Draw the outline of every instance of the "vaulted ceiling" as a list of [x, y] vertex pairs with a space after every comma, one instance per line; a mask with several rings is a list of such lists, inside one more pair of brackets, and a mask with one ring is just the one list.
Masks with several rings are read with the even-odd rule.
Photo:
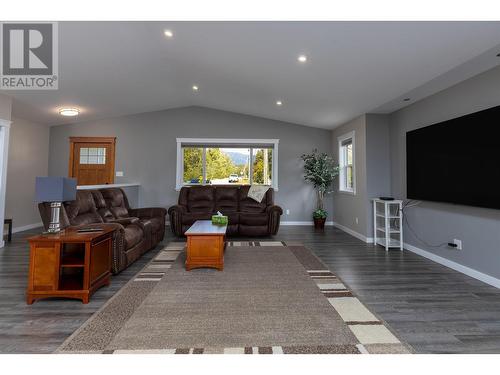
[[[388, 113], [499, 64], [500, 22], [60, 22], [59, 27], [59, 89], [52, 91], [5, 91], [14, 99], [14, 115], [51, 125], [124, 115], [192, 105], [198, 105], [324, 128], [332, 128], [361, 114], [369, 112]], [[58, 110], [66, 105], [81, 108], [80, 116], [70, 119], [60, 116]], [[299, 55], [307, 56], [307, 62], [297, 61]], [[167, 37], [163, 32], [170, 29], [173, 37]], [[193, 91], [192, 85], [198, 85], [199, 91]]]

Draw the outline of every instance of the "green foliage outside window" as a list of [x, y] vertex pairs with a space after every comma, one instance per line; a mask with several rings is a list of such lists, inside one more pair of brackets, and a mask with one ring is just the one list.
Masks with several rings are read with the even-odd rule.
[[227, 178], [231, 174], [236, 173], [237, 170], [235, 165], [229, 156], [223, 152], [218, 148], [207, 148], [206, 155], [206, 175], [208, 182], [214, 179], [218, 179]]
[[266, 169], [264, 161], [265, 157], [265, 153], [264, 149], [258, 149], [255, 155], [253, 163], [253, 184], [270, 184], [271, 180], [272, 172], [272, 150], [270, 149], [267, 150], [267, 158], [268, 160]]
[[202, 163], [202, 157], [203, 149], [201, 148], [187, 147], [183, 149], [183, 153], [184, 167], [183, 180], [186, 184], [196, 180], [198, 183], [201, 182], [203, 172]]
[[[239, 176], [239, 184], [250, 184], [249, 180], [250, 160], [243, 164], [235, 164], [229, 155], [219, 148], [206, 148], [206, 183], [210, 183], [214, 180], [227, 179], [232, 174]], [[196, 183], [202, 183], [203, 175], [203, 147], [183, 147], [183, 180], [185, 184]], [[252, 183], [257, 184], [271, 184], [272, 172], [272, 149], [267, 149], [267, 166], [264, 165], [265, 156], [264, 149], [255, 149], [252, 166], [253, 170]]]

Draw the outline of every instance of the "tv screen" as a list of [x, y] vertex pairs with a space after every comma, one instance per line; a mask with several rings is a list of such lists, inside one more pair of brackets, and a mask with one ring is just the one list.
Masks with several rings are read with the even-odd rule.
[[407, 199], [445, 202], [491, 208], [500, 209], [500, 106], [492, 108], [418, 129], [406, 133], [407, 167]]

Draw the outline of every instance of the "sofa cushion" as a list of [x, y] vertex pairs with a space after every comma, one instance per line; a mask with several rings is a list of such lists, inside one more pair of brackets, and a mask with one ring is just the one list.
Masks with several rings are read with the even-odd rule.
[[226, 215], [228, 218], [228, 224], [230, 225], [234, 224], [238, 224], [240, 220], [239, 219], [240, 214], [237, 212], [225, 212], [224, 215]]
[[126, 226], [124, 230], [124, 237], [125, 241], [126, 249], [130, 249], [131, 248], [140, 242], [143, 238], [143, 231], [139, 226], [132, 224], [127, 226]]
[[111, 207], [110, 210], [115, 217], [116, 218], [126, 218], [129, 216], [128, 211], [125, 207]]
[[267, 193], [263, 200], [260, 203], [248, 197], [249, 186], [242, 186], [239, 191], [239, 208], [240, 212], [249, 212], [258, 213], [265, 212], [267, 205]]
[[101, 189], [100, 192], [105, 201], [107, 206], [115, 217], [116, 218], [125, 218], [129, 216], [128, 209], [128, 202], [126, 197], [121, 189], [117, 188], [110, 188], [106, 189]]
[[239, 215], [239, 224], [254, 226], [267, 225], [268, 223], [268, 215], [267, 215], [260, 213], [253, 213], [241, 212]]
[[237, 224], [233, 224], [235, 225], [229, 225], [227, 226], [226, 235], [230, 236], [237, 235], [238, 233], [239, 225]]
[[68, 202], [65, 202], [64, 206], [69, 221], [71, 225], [82, 225], [94, 223], [102, 223], [103, 221], [101, 217], [97, 212], [97, 210], [91, 190], [78, 190], [76, 196], [76, 200]]
[[102, 194], [99, 190], [92, 190], [91, 192], [97, 209], [97, 213], [100, 215], [104, 222], [110, 222], [115, 220], [115, 218], [113, 214], [108, 207], [107, 208], [106, 202]]
[[187, 212], [189, 213], [184, 213], [182, 216], [182, 224], [187, 225], [191, 225], [197, 220], [210, 220], [212, 215], [212, 213], [197, 213]]
[[233, 187], [215, 187], [215, 212], [218, 211], [223, 212], [221, 213], [226, 214], [229, 212], [238, 212], [238, 198], [239, 186]]
[[215, 204], [214, 206], [215, 201], [214, 196], [214, 188], [210, 186], [197, 186], [195, 187], [190, 187], [189, 190], [187, 206], [189, 212], [196, 213], [213, 213]]
[[152, 230], [153, 232], [157, 232], [160, 231], [163, 224], [161, 218], [154, 217], [154, 218], [147, 219], [151, 222]]

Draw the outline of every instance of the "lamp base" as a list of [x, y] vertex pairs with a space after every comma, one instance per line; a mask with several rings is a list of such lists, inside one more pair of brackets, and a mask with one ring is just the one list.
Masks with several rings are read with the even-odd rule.
[[51, 208], [51, 221], [48, 228], [47, 233], [51, 234], [55, 234], [61, 232], [60, 223], [60, 209], [63, 203], [59, 202], [53, 202], [50, 204]]
[[64, 234], [65, 230], [63, 229], [62, 229], [57, 232], [50, 232], [47, 230], [48, 231], [43, 231], [42, 234], [45, 235], [55, 235]]

